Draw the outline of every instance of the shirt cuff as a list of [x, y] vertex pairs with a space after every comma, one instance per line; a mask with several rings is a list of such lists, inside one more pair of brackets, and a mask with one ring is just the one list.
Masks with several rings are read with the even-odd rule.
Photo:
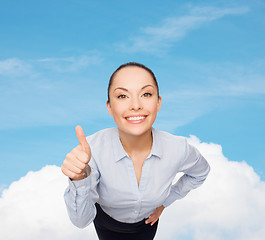
[[90, 191], [91, 187], [91, 176], [89, 176], [81, 180], [70, 180], [72, 179], [68, 178], [69, 187], [71, 190], [75, 192], [79, 195], [85, 195]]

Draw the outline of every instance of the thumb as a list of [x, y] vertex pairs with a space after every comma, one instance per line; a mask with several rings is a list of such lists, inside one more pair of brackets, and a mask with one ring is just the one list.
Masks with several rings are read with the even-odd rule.
[[79, 126], [76, 126], [75, 131], [76, 129], [76, 134], [80, 144], [84, 152], [85, 151], [87, 153], [91, 152], [90, 151], [90, 148], [85, 136], [84, 132], [81, 126], [77, 125]]

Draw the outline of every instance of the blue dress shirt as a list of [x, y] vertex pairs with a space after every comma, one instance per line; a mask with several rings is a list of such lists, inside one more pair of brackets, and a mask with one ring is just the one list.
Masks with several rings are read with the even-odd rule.
[[[143, 165], [139, 188], [132, 161], [125, 151], [120, 141], [117, 127], [102, 130], [86, 138], [90, 146], [92, 155], [89, 165], [91, 168], [91, 174], [83, 180], [75, 181], [70, 180], [64, 196], [69, 216], [73, 224], [81, 228], [85, 227], [93, 221], [96, 215], [95, 201], [99, 203], [104, 211], [113, 218], [119, 221], [127, 223], [134, 223], [149, 217], [157, 207], [162, 206], [167, 207], [176, 200], [184, 197], [191, 190], [196, 188], [202, 184], [206, 178], [210, 170], [208, 163], [196, 148], [187, 143], [186, 138], [174, 135], [152, 128], [153, 145], [150, 153]], [[174, 184], [172, 183], [177, 173], [182, 172], [185, 174]]]

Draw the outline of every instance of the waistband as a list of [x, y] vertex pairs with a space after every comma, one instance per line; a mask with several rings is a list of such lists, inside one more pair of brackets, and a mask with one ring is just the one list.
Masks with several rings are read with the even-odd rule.
[[[118, 221], [109, 216], [108, 214], [104, 212], [98, 203], [95, 203], [96, 208], [97, 210], [97, 214], [94, 220], [94, 224], [98, 227], [102, 229], [106, 229], [117, 232], [126, 233], [136, 233], [150, 227], [149, 224], [145, 224], [145, 221], [147, 218], [135, 223], [126, 223]], [[156, 224], [158, 224], [158, 220], [157, 222], [151, 227], [155, 227]]]

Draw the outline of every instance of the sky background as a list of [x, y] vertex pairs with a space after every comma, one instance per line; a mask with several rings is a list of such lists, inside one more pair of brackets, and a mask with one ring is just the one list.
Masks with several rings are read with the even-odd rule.
[[[20, 202], [27, 202], [28, 190], [36, 189], [32, 186], [43, 178], [43, 182], [60, 182], [54, 192], [60, 192], [66, 181], [59, 169], [67, 153], [78, 144], [75, 134], [75, 125], [81, 125], [88, 136], [101, 129], [116, 126], [106, 110], [107, 86], [110, 75], [121, 64], [131, 61], [143, 63], [154, 71], [158, 81], [162, 98], [162, 108], [153, 127], [178, 135], [189, 137], [194, 144], [200, 146], [194, 139], [200, 139], [202, 146], [208, 146], [205, 155], [209, 157], [213, 169], [220, 167], [219, 172], [213, 179], [212, 184], [217, 182], [217, 175], [224, 179], [223, 186], [231, 185], [223, 177], [231, 171], [231, 179], [237, 189], [243, 187], [234, 176], [245, 176], [250, 190], [255, 185], [260, 190], [255, 200], [251, 199], [242, 207], [260, 206], [253, 215], [264, 217], [260, 212], [264, 209], [264, 205], [254, 202], [264, 198], [265, 165], [265, 46], [265, 1], [258, 0], [248, 1], [155, 1], [86, 1], [82, 0], [56, 1], [24, 1], [0, 1], [0, 197], [0, 215], [11, 216], [7, 209], [13, 209], [18, 203], [14, 201], [7, 206], [7, 199], [18, 199], [22, 192], [25, 196]], [[177, 236], [183, 239], [205, 239], [214, 227], [216, 234], [210, 239], [244, 239], [234, 232], [225, 231], [226, 227], [219, 222], [211, 229], [206, 229], [203, 236], [190, 230]], [[262, 229], [258, 225], [248, 228], [251, 239], [260, 240]], [[197, 192], [196, 199], [211, 190], [216, 191], [210, 184]], [[187, 229], [200, 229], [195, 219], [193, 225], [182, 225]], [[212, 156], [220, 156], [224, 164], [219, 166]], [[160, 236], [169, 231], [161, 224]], [[44, 231], [41, 227], [36, 229], [36, 236]], [[233, 228], [238, 233], [244, 224]], [[34, 194], [35, 201], [45, 201]], [[188, 198], [183, 204], [188, 204], [193, 198]], [[53, 220], [44, 214], [47, 222]], [[77, 232], [73, 230], [64, 239]], [[43, 224], [53, 232], [57, 230]], [[179, 239], [169, 235], [167, 239]], [[67, 224], [60, 227], [71, 229]], [[214, 206], [219, 207], [217, 199]], [[255, 217], [253, 222], [260, 222]], [[238, 220], [243, 218], [237, 214]], [[27, 227], [33, 224], [29, 221]]]

